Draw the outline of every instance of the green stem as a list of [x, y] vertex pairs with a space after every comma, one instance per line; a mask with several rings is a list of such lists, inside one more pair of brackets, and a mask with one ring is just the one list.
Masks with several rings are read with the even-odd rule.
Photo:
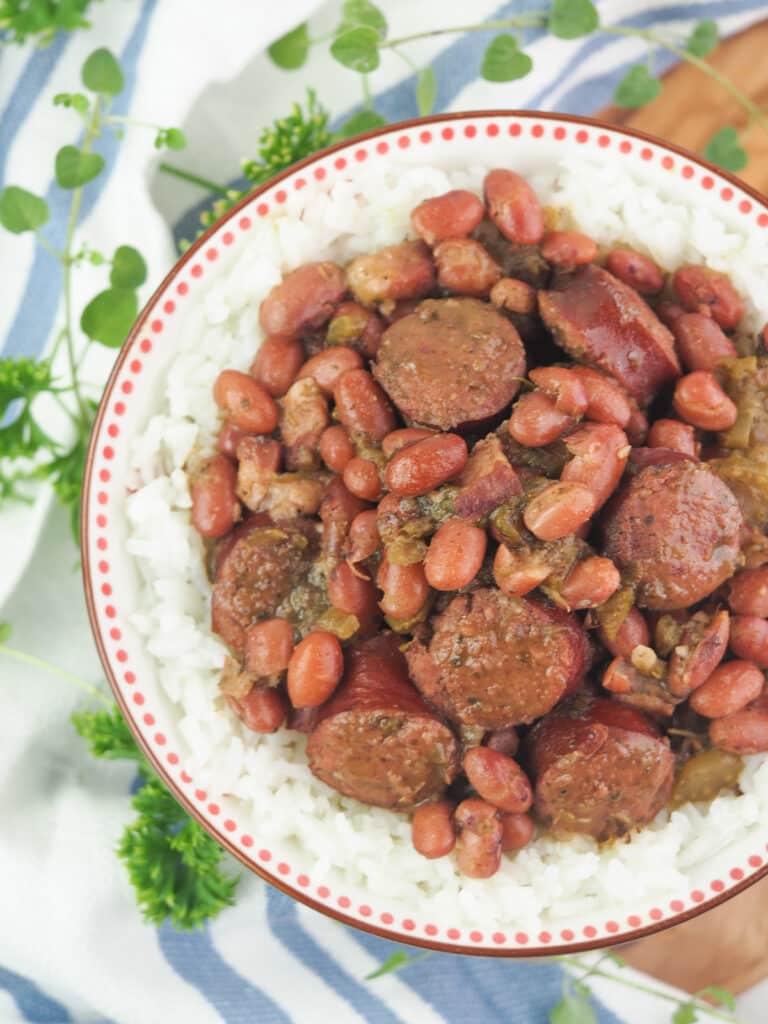
[[51, 244], [39, 230], [34, 231], [36, 240], [39, 245], [59, 262], [63, 262], [63, 254], [54, 248]]
[[428, 30], [404, 36], [391, 40], [384, 40], [379, 44], [380, 48], [394, 48], [404, 44], [427, 38], [431, 38], [451, 34], [462, 34], [480, 31], [492, 31], [512, 28], [545, 26], [549, 18], [549, 10], [541, 10], [522, 15], [481, 23]]
[[223, 196], [228, 197], [231, 190], [207, 179], [188, 171], [165, 162], [161, 162], [158, 167], [162, 172], [178, 178], [189, 183]]
[[60, 667], [21, 650], [0, 644], [0, 655], [4, 655], [18, 661], [35, 667], [56, 675], [79, 687], [93, 697], [103, 702], [108, 707], [112, 707], [112, 702], [104, 693], [92, 686], [80, 677]]
[[418, 73], [418, 67], [414, 61], [410, 57], [395, 46], [391, 46], [392, 52], [409, 66], [409, 67], [414, 73]]
[[364, 101], [364, 106], [366, 110], [373, 110], [373, 103], [369, 77], [368, 73], [362, 73], [362, 85]]

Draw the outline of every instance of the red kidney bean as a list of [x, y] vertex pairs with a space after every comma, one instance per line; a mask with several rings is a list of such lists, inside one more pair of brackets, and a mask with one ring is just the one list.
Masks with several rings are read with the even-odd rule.
[[344, 270], [333, 262], [315, 262], [306, 264], [285, 275], [282, 281], [272, 289], [262, 303], [259, 312], [260, 323], [265, 333], [284, 337], [288, 340], [296, 339], [306, 329], [320, 326], [329, 319], [335, 307], [342, 299], [346, 289]]
[[659, 319], [671, 329], [674, 329], [674, 325], [681, 316], [685, 314], [686, 310], [679, 304], [668, 300], [665, 300], [659, 303], [656, 311]]
[[303, 365], [298, 373], [299, 378], [312, 377], [325, 395], [332, 395], [341, 374], [347, 371], [363, 367], [363, 360], [358, 352], [348, 346], [335, 346], [325, 349], [309, 359]]
[[738, 417], [738, 411], [713, 374], [705, 370], [694, 370], [692, 374], [688, 374], [677, 382], [673, 400], [675, 411], [681, 419], [702, 430], [726, 430], [733, 425]]
[[727, 610], [721, 610], [711, 617], [711, 621], [702, 629], [697, 620], [702, 613], [698, 613], [684, 627], [680, 641], [674, 648], [670, 656], [667, 674], [667, 682], [670, 692], [677, 697], [686, 697], [703, 683], [716, 669], [725, 655], [728, 644], [730, 628], [730, 617]]
[[552, 574], [553, 570], [543, 559], [541, 554], [522, 549], [511, 549], [504, 544], [500, 544], [494, 558], [493, 571], [496, 584], [507, 596], [523, 596], [537, 587]]
[[617, 426], [605, 424], [586, 424], [566, 438], [565, 444], [572, 457], [562, 470], [560, 479], [564, 482], [582, 484], [590, 489], [595, 499], [595, 509], [601, 508], [617, 487], [626, 466], [630, 448], [625, 433]]
[[415, 207], [411, 214], [411, 222], [416, 233], [430, 246], [446, 239], [463, 237], [471, 234], [483, 218], [485, 212], [483, 203], [478, 196], [468, 190], [452, 190], [441, 195], [425, 200]]
[[768, 751], [768, 711], [755, 708], [748, 708], [711, 722], [709, 729], [710, 740], [715, 746], [725, 751], [744, 756]]
[[572, 369], [552, 366], [534, 369], [529, 372], [529, 378], [550, 398], [554, 401], [556, 409], [565, 415], [579, 417], [587, 411], [588, 405], [588, 395], [583, 383]]
[[493, 287], [490, 294], [490, 300], [496, 306], [509, 312], [526, 315], [535, 312], [537, 304], [536, 291], [530, 284], [521, 280], [510, 278], [502, 278]]
[[337, 414], [342, 424], [352, 433], [361, 433], [371, 440], [379, 441], [394, 429], [396, 422], [395, 413], [386, 395], [370, 374], [362, 369], [352, 369], [344, 372], [339, 378], [334, 389]]
[[293, 383], [304, 360], [304, 352], [300, 343], [279, 337], [270, 336], [264, 339], [250, 368], [250, 372], [254, 379], [273, 397], [282, 397]]
[[368, 459], [355, 456], [347, 464], [343, 472], [344, 484], [351, 493], [358, 497], [368, 501], [376, 501], [381, 493], [381, 482], [378, 468], [374, 462]]
[[233, 426], [228, 420], [223, 420], [217, 439], [217, 448], [222, 454], [234, 459], [236, 456], [237, 448], [240, 441], [249, 436], [251, 436], [237, 427]]
[[429, 294], [434, 288], [434, 267], [430, 252], [422, 240], [404, 242], [384, 248], [376, 252], [356, 257], [347, 267], [347, 283], [355, 298], [364, 305], [371, 306], [378, 303], [421, 298]]
[[734, 357], [738, 354], [732, 342], [714, 320], [710, 317], [698, 312], [684, 314], [677, 319], [673, 327], [678, 352], [685, 368], [690, 371], [704, 370], [712, 371], [722, 359]]
[[548, 444], [559, 438], [563, 432], [573, 425], [573, 418], [558, 410], [554, 401], [542, 392], [532, 392], [519, 399], [513, 408], [508, 424], [509, 433], [517, 442], [528, 447], [540, 447]]
[[469, 781], [481, 798], [501, 810], [510, 813], [523, 813], [530, 809], [533, 801], [533, 793], [528, 777], [516, 761], [502, 753], [485, 746], [470, 748], [464, 755], [463, 767]]
[[647, 440], [648, 446], [652, 448], [667, 448], [690, 456], [694, 459], [698, 458], [698, 450], [699, 446], [696, 441], [693, 427], [672, 419], [659, 419], [654, 422], [650, 428]]
[[345, 551], [345, 555], [348, 561], [353, 564], [364, 560], [376, 552], [381, 545], [377, 524], [377, 509], [370, 509], [362, 512], [355, 516], [350, 526]]
[[361, 622], [369, 622], [378, 615], [378, 592], [372, 580], [357, 573], [345, 560], [336, 565], [330, 574], [327, 587], [328, 597], [333, 606], [347, 614], [356, 616]]
[[342, 473], [349, 462], [355, 455], [355, 449], [345, 428], [340, 425], [334, 425], [324, 429], [319, 442], [319, 454], [329, 469], [335, 473]]
[[519, 736], [517, 730], [514, 726], [509, 726], [489, 733], [484, 742], [486, 746], [493, 750], [506, 755], [513, 758], [519, 748]]
[[485, 248], [476, 240], [468, 238], [442, 240], [433, 252], [437, 270], [437, 279], [440, 287], [457, 294], [486, 299], [495, 283], [501, 278], [501, 269]]
[[455, 845], [456, 837], [452, 819], [453, 805], [447, 801], [437, 801], [421, 805], [414, 811], [411, 824], [412, 843], [417, 852], [430, 859], [438, 858], [446, 855], [452, 851]]
[[262, 734], [272, 733], [278, 730], [284, 722], [286, 717], [286, 709], [285, 700], [281, 692], [276, 687], [261, 687], [255, 686], [244, 698], [236, 699], [232, 697], [227, 697], [227, 702], [241, 719], [246, 727], [255, 732]]
[[379, 350], [384, 324], [375, 312], [353, 301], [340, 303], [328, 325], [326, 336], [326, 344], [334, 346], [349, 345], [366, 358], [373, 359]]
[[451, 519], [442, 524], [432, 538], [424, 563], [424, 571], [428, 584], [439, 591], [448, 591], [457, 590], [470, 584], [481, 568], [485, 554], [487, 539], [486, 531], [460, 519]]
[[536, 244], [542, 239], [544, 232], [544, 220], [543, 211], [536, 195], [531, 187], [523, 177], [512, 171], [504, 169], [497, 169], [489, 172], [484, 181], [484, 194], [490, 217], [504, 236], [515, 244]]
[[419, 563], [401, 566], [394, 563], [390, 563], [385, 553], [379, 568], [376, 583], [383, 593], [379, 606], [386, 615], [398, 620], [407, 620], [413, 618], [421, 609], [430, 593], [423, 566]]
[[397, 495], [411, 497], [424, 494], [459, 474], [467, 463], [468, 453], [466, 442], [459, 435], [442, 432], [400, 449], [388, 462], [385, 475], [388, 489]]
[[613, 639], [609, 638], [604, 628], [599, 628], [598, 635], [600, 641], [614, 656], [630, 660], [634, 648], [639, 645], [648, 646], [650, 641], [650, 635], [648, 626], [643, 616], [637, 608], [633, 606]]
[[731, 579], [728, 601], [731, 610], [737, 614], [756, 616], [762, 618], [768, 618], [768, 566], [744, 570], [738, 573]]
[[594, 422], [606, 424], [613, 424], [623, 428], [628, 425], [633, 411], [627, 396], [619, 385], [601, 372], [584, 366], [574, 366], [572, 371], [582, 384], [585, 390], [587, 399], [586, 418]]
[[582, 484], [557, 482], [549, 485], [532, 499], [526, 507], [523, 516], [526, 527], [539, 539], [549, 541], [571, 535], [590, 519], [595, 509], [595, 499], [590, 489]]
[[482, 800], [472, 798], [462, 801], [454, 811], [454, 822], [459, 831], [456, 843], [456, 861], [460, 872], [468, 878], [487, 878], [495, 874], [500, 865], [502, 836], [503, 832], [501, 822], [496, 810], [493, 806]]
[[535, 830], [534, 822], [528, 814], [510, 814], [502, 813], [500, 817], [502, 826], [502, 851], [507, 852], [517, 851], [523, 848], [532, 840]]
[[700, 311], [700, 307], [708, 307], [715, 321], [726, 331], [737, 327], [743, 315], [744, 309], [743, 302], [727, 276], [704, 266], [687, 265], [678, 269], [673, 276], [673, 287], [683, 306], [690, 311]]
[[225, 455], [216, 455], [206, 460], [201, 469], [194, 474], [190, 486], [192, 507], [191, 512], [192, 524], [203, 537], [215, 538], [220, 537], [229, 532], [240, 517], [241, 509], [236, 493], [237, 475], [233, 464]]
[[570, 610], [592, 608], [599, 606], [615, 593], [621, 585], [621, 575], [611, 559], [595, 556], [586, 558], [575, 566], [568, 575], [560, 589], [560, 594], [568, 605]]
[[249, 375], [233, 370], [224, 370], [218, 376], [214, 385], [214, 398], [218, 406], [225, 410], [232, 425], [246, 432], [257, 434], [270, 433], [276, 428], [279, 420], [279, 409], [271, 395]]
[[321, 630], [309, 634], [297, 645], [290, 659], [288, 667], [287, 684], [288, 695], [294, 708], [317, 707], [328, 699], [340, 681], [344, 666], [343, 654], [340, 642], [335, 635]]
[[318, 723], [319, 715], [319, 708], [309, 708], [297, 709], [289, 708], [286, 724], [287, 728], [303, 733], [307, 735], [312, 732]]
[[389, 458], [402, 448], [429, 437], [434, 436], [435, 431], [424, 428], [401, 428], [393, 431], [382, 440], [382, 450], [385, 456]]
[[358, 514], [368, 508], [367, 503], [350, 493], [344, 484], [342, 478], [337, 476], [332, 478], [325, 491], [317, 513], [323, 523], [323, 553], [333, 559], [340, 557], [351, 523]]
[[631, 412], [630, 418], [624, 429], [630, 444], [633, 445], [644, 445], [648, 431], [648, 420], [646, 414], [636, 406]]
[[245, 666], [248, 672], [260, 677], [277, 674], [286, 670], [294, 647], [294, 634], [293, 627], [287, 619], [278, 617], [254, 624], [246, 631]]
[[545, 260], [566, 271], [570, 271], [592, 262], [596, 259], [598, 251], [597, 243], [591, 238], [577, 231], [558, 230], [545, 233], [541, 243], [541, 253]]
[[608, 255], [606, 261], [606, 267], [608, 271], [643, 295], [653, 295], [658, 293], [664, 285], [664, 277], [661, 271], [651, 258], [628, 248], [616, 247]]
[[768, 620], [750, 615], [735, 615], [731, 620], [730, 639], [729, 643], [731, 651], [735, 654], [737, 658], [753, 662], [763, 669], [768, 669]]
[[741, 710], [758, 697], [762, 691], [765, 681], [764, 673], [754, 663], [738, 660], [719, 665], [704, 683], [689, 696], [689, 704], [692, 709], [705, 717], [716, 719], [725, 717]]

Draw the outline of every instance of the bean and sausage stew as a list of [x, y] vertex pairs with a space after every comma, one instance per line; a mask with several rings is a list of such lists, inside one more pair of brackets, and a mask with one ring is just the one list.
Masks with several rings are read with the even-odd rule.
[[498, 168], [484, 178], [484, 199], [461, 189], [424, 201], [412, 211], [413, 239], [355, 258], [346, 267], [318, 261], [289, 272], [260, 305], [264, 338], [249, 373], [226, 368], [212, 387], [223, 416], [216, 455], [189, 461], [193, 524], [206, 540], [214, 630], [231, 649], [219, 687], [246, 727], [263, 734], [284, 727], [308, 733], [308, 766], [328, 786], [368, 804], [412, 813], [413, 846], [427, 858], [455, 852], [459, 869], [468, 877], [487, 878], [499, 868], [501, 853], [525, 847], [538, 825], [557, 837], [580, 832], [605, 842], [651, 820], [666, 803], [708, 799], [737, 783], [742, 755], [768, 751], [768, 362], [763, 341], [742, 328], [743, 301], [725, 274], [688, 264], [667, 275], [646, 255], [621, 245], [606, 251], [580, 232], [563, 229], [519, 174]]

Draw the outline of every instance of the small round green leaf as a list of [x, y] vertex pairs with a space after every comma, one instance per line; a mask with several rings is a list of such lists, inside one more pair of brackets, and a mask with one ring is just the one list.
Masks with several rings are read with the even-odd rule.
[[81, 316], [80, 325], [85, 334], [92, 339], [110, 348], [120, 348], [136, 317], [138, 310], [138, 300], [135, 292], [127, 289], [110, 288], [96, 295], [85, 308]]
[[342, 21], [336, 33], [338, 35], [358, 26], [366, 26], [374, 29], [382, 40], [387, 34], [387, 24], [386, 17], [380, 9], [368, 0], [345, 0], [342, 11]]
[[429, 115], [433, 109], [436, 97], [437, 89], [437, 82], [434, 70], [431, 66], [427, 66], [419, 72], [415, 91], [418, 108], [420, 115], [425, 116]]
[[179, 128], [172, 127], [165, 130], [165, 144], [168, 149], [173, 150], [181, 150], [185, 148], [187, 144], [187, 139], [185, 133]]
[[98, 153], [86, 153], [71, 145], [60, 148], [55, 159], [55, 173], [58, 184], [63, 188], [76, 188], [94, 179], [101, 171], [104, 165], [104, 158]]
[[123, 289], [131, 289], [139, 287], [146, 280], [147, 272], [146, 264], [141, 254], [131, 246], [124, 245], [116, 248], [112, 261], [112, 268], [110, 274], [110, 283], [114, 288]]
[[374, 71], [379, 65], [379, 33], [372, 27], [360, 26], [349, 30], [338, 36], [333, 42], [330, 48], [332, 55], [339, 63], [357, 72], [366, 73]]
[[106, 48], [99, 48], [90, 54], [83, 65], [81, 73], [83, 84], [93, 92], [110, 95], [116, 95], [122, 91], [124, 84], [123, 72], [117, 58]]
[[481, 74], [486, 80], [494, 82], [503, 82], [515, 80], [524, 77], [531, 71], [533, 63], [530, 57], [520, 50], [516, 39], [511, 34], [500, 34], [493, 39], [486, 49], [481, 68]]
[[27, 231], [33, 231], [45, 223], [49, 217], [49, 209], [44, 199], [33, 194], [22, 188], [15, 186], [8, 186], [0, 194], [0, 224], [9, 231], [15, 234], [20, 234]]
[[343, 124], [339, 131], [340, 138], [348, 138], [381, 127], [387, 124], [386, 119], [373, 110], [367, 109], [361, 111], [354, 115]]
[[267, 48], [268, 55], [277, 66], [287, 70], [294, 70], [300, 68], [306, 61], [310, 44], [307, 22], [304, 22], [278, 39]]
[[661, 82], [651, 75], [645, 65], [635, 65], [629, 69], [617, 87], [614, 93], [614, 101], [620, 106], [628, 108], [638, 108], [650, 102], [658, 96], [661, 90]]
[[714, 50], [718, 42], [718, 29], [717, 24], [714, 20], [708, 19], [698, 23], [694, 28], [686, 43], [686, 51], [698, 57], [704, 57]]
[[564, 39], [574, 39], [591, 33], [599, 26], [599, 17], [597, 9], [591, 0], [554, 0], [551, 7], [549, 17], [549, 28], [554, 36]]
[[726, 126], [715, 133], [704, 148], [704, 157], [725, 170], [736, 172], [744, 168], [748, 161], [748, 155], [740, 143], [738, 132], [733, 126]]

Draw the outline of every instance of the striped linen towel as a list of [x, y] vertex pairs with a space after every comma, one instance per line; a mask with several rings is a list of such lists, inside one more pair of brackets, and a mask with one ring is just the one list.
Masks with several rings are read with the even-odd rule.
[[[298, 904], [250, 875], [241, 882], [237, 906], [192, 935], [141, 924], [113, 844], [130, 814], [128, 797], [135, 780], [126, 765], [93, 762], [67, 723], [76, 695], [36, 669], [20, 670], [1, 662], [0, 684], [0, 1022], [118, 1022], [122, 1024], [278, 1024], [316, 1022], [392, 1024], [544, 1024], [561, 993], [562, 967], [552, 962], [514, 962], [436, 954], [396, 974], [367, 983], [363, 978], [397, 948], [395, 944], [337, 924]], [[314, 0], [220, 0], [214, 5], [186, 0], [107, 0], [92, 7], [93, 30], [57, 39], [46, 49], [5, 47], [0, 62], [0, 185], [19, 183], [49, 198], [54, 234], [63, 230], [64, 212], [51, 176], [52, 153], [72, 138], [73, 122], [50, 105], [53, 94], [75, 88], [84, 56], [106, 44], [120, 57], [127, 79], [115, 112], [186, 128], [191, 144], [182, 163], [213, 179], [230, 180], [255, 134], [313, 85], [338, 122], [352, 113], [350, 77], [318, 51], [301, 73], [287, 74], [272, 67], [262, 52], [270, 41], [313, 12], [318, 32], [338, 19], [339, 0], [319, 8]], [[631, 40], [596, 37], [567, 44], [535, 31], [526, 38], [536, 71], [521, 82], [496, 87], [476, 77], [486, 37], [463, 36], [427, 42], [415, 58], [432, 61], [438, 76], [437, 109], [525, 106], [587, 114], [603, 105], [641, 47]], [[100, 678], [63, 516], [40, 502], [35, 516], [26, 511], [0, 514], [0, 558], [4, 567], [6, 602], [0, 616], [13, 622], [16, 644], [87, 677]], [[150, 289], [174, 260], [174, 238], [194, 233], [199, 192], [158, 174], [150, 140], [133, 130], [121, 144], [101, 143], [108, 170], [86, 191], [82, 237], [96, 248], [133, 243], [148, 257]], [[29, 237], [12, 238], [0, 231], [0, 335], [3, 354], [36, 355], [48, 345], [61, 316], [59, 268]], [[764, 0], [686, 3], [608, 0], [600, 5], [603, 20], [687, 27], [704, 17], [718, 18], [723, 32], [735, 32], [764, 15]], [[655, 1024], [670, 1020], [669, 1005], [597, 983], [599, 1024]], [[412, 79], [395, 60], [381, 68], [376, 106], [391, 121], [416, 115]], [[467, 17], [437, 0], [385, 0], [382, 5], [399, 30]], [[532, 0], [503, 4], [474, 0], [472, 19], [500, 18], [538, 5]], [[78, 276], [74, 299], [78, 310], [101, 285], [96, 270]], [[91, 372], [105, 377], [112, 356], [104, 352]]]

